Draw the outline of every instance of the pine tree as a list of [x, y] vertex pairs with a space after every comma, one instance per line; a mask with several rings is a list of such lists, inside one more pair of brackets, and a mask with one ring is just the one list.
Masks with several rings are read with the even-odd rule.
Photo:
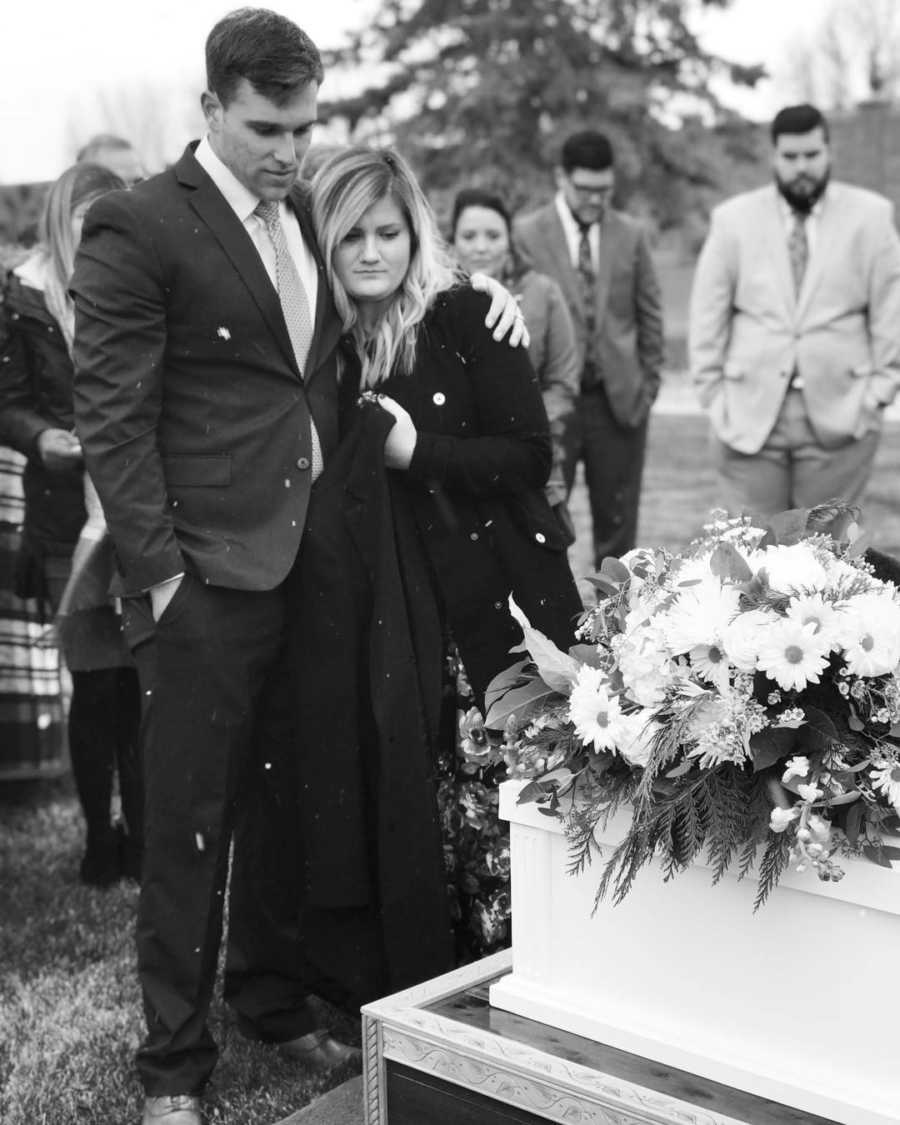
[[412, 158], [429, 190], [454, 187], [463, 182], [502, 187], [514, 206], [544, 196], [561, 137], [577, 128], [600, 128], [613, 139], [622, 194], [628, 197], [638, 185], [663, 226], [678, 221], [689, 204], [692, 186], [713, 183], [724, 144], [734, 143], [706, 127], [711, 123], [735, 123], [709, 88], [716, 76], [752, 86], [762, 69], [732, 66], [703, 50], [689, 25], [689, 15], [707, 6], [725, 7], [726, 0], [382, 0], [373, 22], [329, 62], [373, 69], [377, 77], [355, 96], [323, 105], [323, 113], [345, 117], [355, 138], [395, 142]]

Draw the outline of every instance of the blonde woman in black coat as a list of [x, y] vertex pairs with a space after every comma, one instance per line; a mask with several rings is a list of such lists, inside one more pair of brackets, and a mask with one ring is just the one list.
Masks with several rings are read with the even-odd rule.
[[314, 222], [345, 333], [352, 343], [352, 357], [342, 376], [362, 392], [372, 392], [396, 420], [385, 445], [386, 465], [396, 473], [396, 497], [413, 512], [419, 540], [433, 576], [434, 588], [480, 704], [491, 677], [517, 660], [508, 650], [522, 638], [508, 611], [510, 593], [535, 625], [565, 649], [572, 641], [573, 623], [582, 606], [566, 559], [566, 538], [543, 493], [552, 463], [551, 440], [539, 383], [526, 352], [495, 341], [484, 327], [485, 299], [459, 278], [443, 246], [430, 208], [408, 165], [393, 151], [350, 147], [327, 162], [314, 179]]
[[[102, 533], [103, 519], [97, 503], [90, 524], [84, 499], [95, 495], [85, 475], [81, 446], [74, 432], [72, 347], [75, 311], [67, 291], [85, 214], [96, 198], [125, 185], [112, 171], [86, 162], [67, 169], [50, 188], [42, 219], [42, 238], [38, 248], [6, 277], [0, 309], [0, 439], [27, 456], [24, 474], [25, 521], [18, 567], [20, 595], [39, 598], [56, 613], [71, 572], [73, 555], [80, 538], [79, 557], [99, 558], [89, 537]], [[135, 669], [122, 638], [118, 617], [106, 595], [111, 565], [92, 574], [87, 567], [84, 583], [97, 587], [87, 607], [60, 620], [60, 641], [73, 684], [68, 721], [69, 745], [72, 768], [86, 826], [86, 846], [79, 870], [83, 883], [105, 886], [125, 874], [138, 876], [142, 813], [137, 746], [140, 700]], [[117, 830], [111, 822], [111, 796], [117, 772], [126, 828]]]

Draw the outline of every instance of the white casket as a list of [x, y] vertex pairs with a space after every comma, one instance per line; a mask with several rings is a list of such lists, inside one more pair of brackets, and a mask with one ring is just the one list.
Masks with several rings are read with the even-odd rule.
[[[516, 805], [521, 781], [502, 785], [500, 815], [511, 822], [513, 933], [513, 971], [491, 987], [491, 1005], [847, 1125], [897, 1125], [900, 1114], [900, 873], [863, 860], [844, 860], [845, 878], [838, 883], [822, 883], [813, 872], [787, 872], [766, 904], [754, 915], [755, 877], [726, 877], [713, 888], [710, 869], [698, 864], [666, 884], [656, 864], [644, 868], [621, 906], [602, 902], [591, 917], [603, 859], [577, 877], [566, 874], [568, 850], [561, 823], [532, 804]], [[624, 833], [625, 817], [611, 822], [601, 841], [606, 855]]]

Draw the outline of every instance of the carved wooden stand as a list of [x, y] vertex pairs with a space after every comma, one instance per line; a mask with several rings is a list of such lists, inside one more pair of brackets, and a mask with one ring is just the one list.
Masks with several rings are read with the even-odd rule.
[[488, 988], [511, 969], [511, 953], [504, 952], [363, 1008], [364, 1090], [364, 1125], [536, 1125], [547, 1121], [588, 1125], [834, 1125], [824, 1119], [636, 1056], [490, 1006]]

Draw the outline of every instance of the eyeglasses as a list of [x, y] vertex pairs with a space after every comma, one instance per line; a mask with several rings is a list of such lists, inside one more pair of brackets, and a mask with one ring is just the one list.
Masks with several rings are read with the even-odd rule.
[[569, 179], [569, 183], [573, 191], [579, 198], [604, 200], [609, 198], [613, 193], [614, 189], [614, 185], [597, 186], [581, 184]]

